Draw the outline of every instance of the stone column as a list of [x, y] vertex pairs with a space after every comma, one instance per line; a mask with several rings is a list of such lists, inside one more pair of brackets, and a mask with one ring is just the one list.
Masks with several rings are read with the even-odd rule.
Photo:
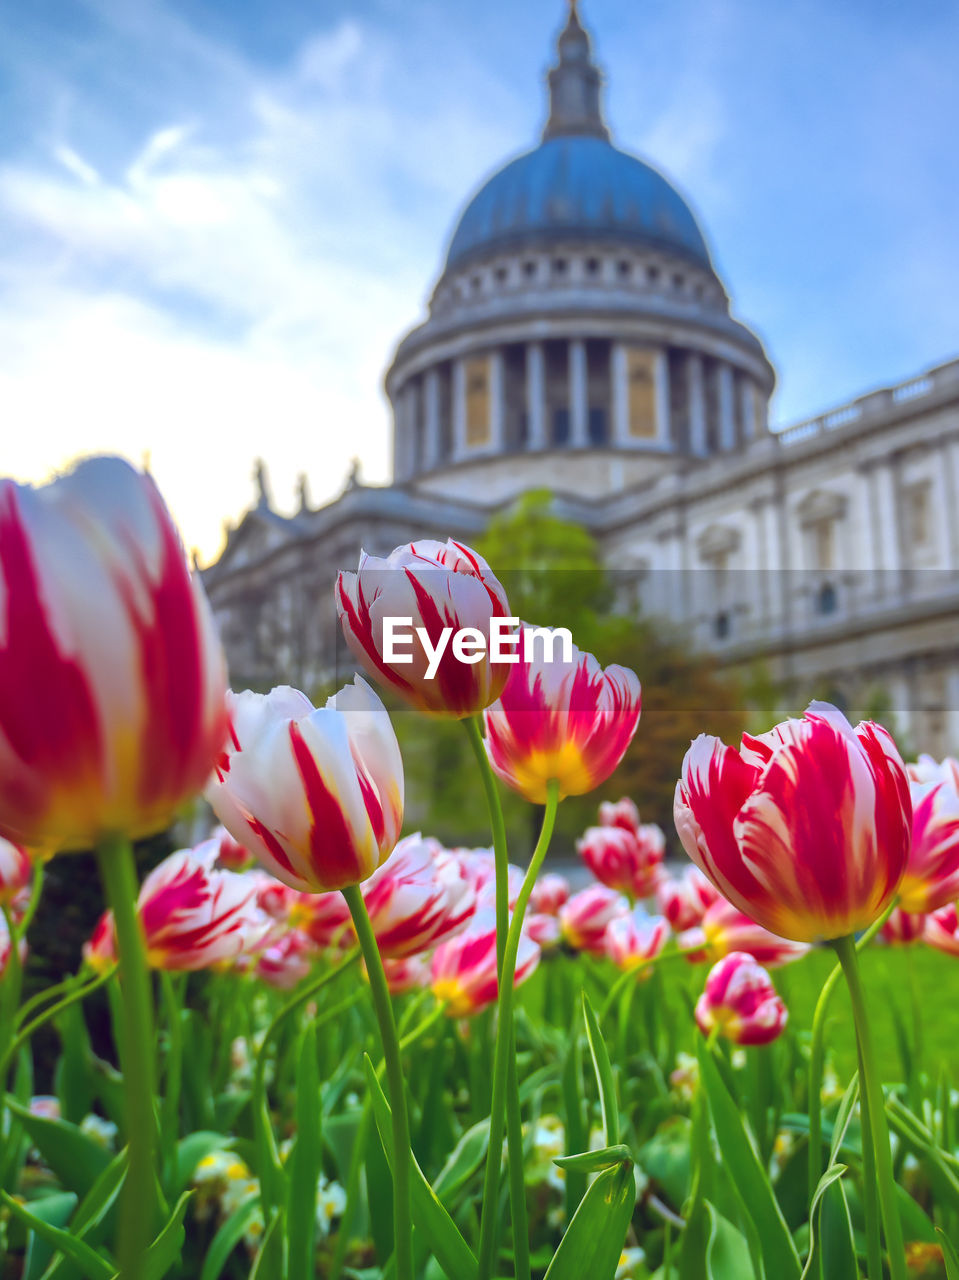
[[495, 348], [489, 354], [489, 407], [490, 435], [489, 452], [502, 453], [504, 446], [504, 369], [503, 354], [501, 348]]
[[719, 411], [719, 441], [721, 451], [732, 451], [736, 444], [736, 432], [734, 410], [734, 386], [732, 366], [725, 362], [720, 362], [718, 369]]
[[466, 388], [465, 363], [461, 357], [453, 361], [452, 372], [453, 459], [456, 462], [466, 456]]
[[702, 356], [691, 352], [687, 356], [689, 430], [690, 448], [692, 453], [697, 456], [705, 456], [707, 452], [705, 400]]
[[541, 343], [528, 343], [526, 349], [526, 403], [528, 430], [528, 448], [535, 451], [543, 449], [546, 445], [545, 402], [545, 364], [544, 349]]
[[424, 415], [425, 421], [423, 469], [435, 468], [440, 462], [441, 443], [439, 411], [439, 376], [436, 369], [431, 369], [426, 373], [424, 381]]
[[622, 343], [617, 342], [612, 345], [610, 362], [611, 382], [612, 426], [612, 439], [615, 444], [624, 446], [630, 443], [629, 416], [628, 360], [627, 347]]
[[756, 425], [757, 409], [755, 400], [756, 392], [753, 382], [748, 375], [741, 375], [739, 394], [740, 398], [740, 413], [743, 426], [743, 437], [747, 441], [756, 437]]
[[763, 503], [762, 513], [767, 574], [766, 583], [766, 596], [768, 607], [768, 630], [772, 635], [782, 631], [786, 623], [785, 608], [785, 590], [788, 584], [789, 566], [784, 562], [780, 532], [780, 516], [775, 500]]
[[861, 467], [855, 474], [851, 516], [853, 533], [854, 561], [854, 594], [853, 613], [867, 606], [877, 596], [876, 565], [876, 540], [871, 507], [871, 483], [869, 470]]
[[943, 469], [945, 474], [947, 498], [947, 511], [943, 514], [948, 523], [952, 567], [959, 568], [959, 441], [952, 441], [944, 445]]
[[900, 514], [897, 509], [895, 476], [891, 462], [883, 462], [873, 471], [873, 520], [876, 533], [884, 587], [883, 593], [887, 600], [899, 594], [901, 585], [900, 581], [901, 561], [898, 537], [898, 519]]
[[949, 460], [945, 445], [939, 451], [932, 478], [930, 493], [930, 516], [936, 542], [936, 568], [942, 570], [950, 570], [955, 567], [950, 530], [955, 521], [955, 510], [950, 511], [950, 504], [955, 500], [950, 481]]
[[585, 343], [581, 340], [572, 340], [569, 344], [569, 399], [570, 421], [570, 442], [573, 448], [587, 447], [589, 443], [588, 430], [587, 370]]

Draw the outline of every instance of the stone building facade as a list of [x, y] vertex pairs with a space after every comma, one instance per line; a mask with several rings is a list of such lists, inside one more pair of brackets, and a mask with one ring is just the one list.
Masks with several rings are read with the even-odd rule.
[[908, 382], [871, 392], [818, 418], [772, 433], [766, 415], [776, 375], [759, 339], [734, 315], [696, 220], [684, 200], [654, 168], [612, 145], [600, 108], [600, 77], [574, 3], [549, 78], [550, 112], [540, 145], [510, 162], [482, 186], [459, 219], [425, 321], [401, 339], [385, 378], [394, 414], [394, 482], [386, 487], [364, 486], [354, 475], [339, 499], [315, 510], [305, 498], [292, 518], [274, 512], [262, 476], [257, 504], [229, 534], [224, 552], [204, 576], [223, 634], [235, 684], [261, 687], [283, 680], [309, 687], [329, 677], [337, 640], [331, 588], [337, 568], [354, 566], [360, 546], [379, 555], [414, 537], [475, 538], [493, 516], [530, 488], [550, 488], [560, 513], [590, 529], [618, 576], [622, 607], [670, 617], [698, 645], [737, 665], [763, 660], [771, 678], [799, 690], [826, 689], [851, 702], [869, 688], [887, 689], [897, 725], [915, 744], [935, 752], [959, 749], [959, 359], [930, 369]]

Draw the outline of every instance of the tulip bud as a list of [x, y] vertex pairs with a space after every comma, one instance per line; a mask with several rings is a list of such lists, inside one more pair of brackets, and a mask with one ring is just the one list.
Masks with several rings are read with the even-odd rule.
[[922, 756], [917, 764], [907, 766], [913, 807], [911, 846], [906, 871], [899, 888], [899, 906], [908, 913], [928, 913], [959, 898], [959, 761], [948, 759], [939, 764], [929, 756]]
[[[336, 586], [337, 609], [348, 647], [367, 672], [378, 682], [395, 690], [407, 703], [429, 714], [462, 718], [478, 714], [500, 695], [510, 670], [508, 661], [491, 656], [491, 630], [494, 620], [510, 616], [505, 592], [483, 558], [462, 543], [423, 540], [397, 548], [385, 560], [362, 553], [357, 574], [340, 572]], [[486, 649], [478, 661], [466, 662], [454, 651], [453, 636], [467, 628], [475, 630]], [[393, 636], [394, 620], [403, 620], [404, 628]]]
[[92, 848], [110, 834], [143, 837], [166, 827], [177, 808], [204, 785], [226, 735], [225, 668], [209, 608], [198, 579], [192, 578], [172, 521], [152, 480], [117, 458], [93, 458], [39, 490], [0, 481], [0, 835], [47, 852]]
[[656, 898], [658, 909], [666, 918], [673, 930], [678, 932], [690, 929], [699, 924], [708, 908], [721, 897], [716, 888], [696, 866], [687, 866], [679, 877], [663, 877], [656, 886]]
[[628, 914], [629, 902], [621, 895], [601, 884], [596, 884], [573, 895], [560, 910], [559, 917], [563, 940], [572, 947], [599, 955], [605, 954], [605, 938], [607, 927], [614, 918]]
[[661, 877], [665, 846], [665, 835], [657, 825], [639, 825], [634, 832], [618, 826], [604, 826], [589, 828], [576, 843], [577, 850], [587, 867], [600, 882], [634, 900], [646, 898], [654, 893]]
[[841, 938], [868, 926], [883, 913], [897, 891], [908, 858], [912, 809], [905, 767], [887, 730], [865, 721], [854, 730], [835, 706], [813, 702], [801, 721], [787, 721], [757, 738], [745, 734], [739, 751], [702, 734], [687, 751], [673, 806], [676, 826], [686, 852], [730, 902], [775, 935], [808, 942]]
[[706, 1036], [716, 1028], [726, 1038], [739, 1045], [758, 1045], [770, 1043], [780, 1035], [788, 1021], [788, 1013], [765, 970], [749, 954], [733, 952], [720, 961], [709, 971], [704, 990], [695, 1007], [695, 1018], [700, 1029]]
[[641, 970], [662, 951], [669, 937], [669, 925], [662, 916], [650, 916], [639, 908], [628, 914], [616, 917], [608, 924], [604, 938], [606, 954], [615, 965], [625, 972]]
[[613, 664], [604, 671], [594, 656], [571, 646], [571, 661], [565, 661], [557, 646], [541, 638], [526, 646], [525, 637], [532, 629], [524, 625], [520, 661], [513, 667], [500, 699], [485, 712], [487, 752], [493, 769], [505, 783], [534, 803], [545, 803], [549, 781], [558, 782], [560, 798], [590, 791], [605, 781], [619, 764], [635, 732], [640, 718], [641, 694], [639, 681], [634, 672]]
[[538, 877], [533, 886], [529, 902], [530, 911], [536, 914], [556, 916], [560, 909], [570, 896], [570, 885], [565, 876], [557, 873], [547, 873]]
[[291, 990], [308, 977], [317, 954], [317, 949], [310, 938], [300, 930], [290, 930], [255, 953], [255, 973], [273, 987], [280, 990]]
[[[440, 943], [434, 952], [431, 965], [432, 987], [435, 997], [444, 1004], [446, 1013], [455, 1018], [472, 1015], [494, 1003], [498, 996], [498, 989], [495, 918], [491, 911], [485, 910], [477, 913], [464, 931]], [[540, 948], [524, 931], [521, 935], [517, 955], [514, 983], [516, 988], [532, 974], [540, 960]]]
[[288, 687], [275, 688], [268, 696], [249, 692], [229, 696], [232, 724], [231, 744], [221, 758], [205, 794], [218, 817], [233, 837], [250, 849], [268, 872], [290, 887], [315, 894], [356, 884], [370, 876], [395, 847], [403, 819], [403, 764], [389, 717], [378, 697], [360, 676], [330, 699], [322, 710], [314, 708], [305, 694]]
[[634, 832], [640, 827], [640, 816], [638, 808], [632, 799], [623, 796], [618, 802], [603, 801], [599, 807], [599, 825], [605, 827], [620, 827], [628, 831]]

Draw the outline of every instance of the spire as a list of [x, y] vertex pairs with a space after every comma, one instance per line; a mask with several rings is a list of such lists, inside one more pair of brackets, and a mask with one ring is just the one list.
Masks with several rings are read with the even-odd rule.
[[550, 113], [543, 135], [543, 141], [559, 136], [586, 135], [609, 141], [609, 133], [604, 123], [600, 103], [601, 73], [592, 61], [589, 36], [580, 21], [576, 0], [570, 0], [567, 22], [558, 39], [558, 62], [548, 73]]

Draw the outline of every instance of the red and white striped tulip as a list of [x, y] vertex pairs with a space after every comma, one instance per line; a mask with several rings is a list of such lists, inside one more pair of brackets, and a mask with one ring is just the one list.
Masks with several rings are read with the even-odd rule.
[[399, 837], [403, 812], [403, 769], [398, 744], [387, 712], [373, 690], [358, 676], [317, 710], [303, 692], [280, 686], [266, 696], [250, 692], [229, 696], [232, 727], [231, 742], [219, 762], [205, 793], [217, 816], [233, 837], [252, 851], [263, 867], [283, 883], [309, 893], [321, 893], [356, 884], [368, 878], [393, 850]]
[[[455, 848], [448, 853], [459, 862], [462, 873], [475, 894], [478, 906], [493, 906], [495, 902], [495, 858], [491, 848]], [[524, 878], [524, 873], [520, 867], [510, 863], [507, 868], [507, 883], [508, 903], [511, 910], [515, 906]]]
[[926, 915], [923, 937], [926, 943], [950, 955], [959, 956], [959, 913], [954, 902]]
[[175, 527], [153, 481], [118, 458], [102, 457], [82, 461], [74, 470], [39, 489], [0, 480], [0, 835], [45, 853], [92, 848], [108, 836], [144, 837], [164, 828], [182, 803], [202, 789], [227, 734], [225, 664], [200, 580], [191, 576]]
[[419, 954], [398, 959], [384, 958], [383, 965], [388, 987], [392, 995], [400, 995], [415, 990], [425, 989], [431, 985], [431, 961], [425, 954]]
[[813, 702], [802, 720], [789, 720], [757, 738], [745, 734], [739, 750], [702, 734], [687, 751], [673, 804], [676, 827], [686, 852], [728, 900], [775, 935], [808, 942], [840, 938], [866, 927], [881, 915], [897, 892], [909, 854], [912, 808], [906, 770], [889, 732], [869, 721], [853, 729], [837, 707]]
[[619, 764], [638, 726], [641, 707], [641, 684], [633, 671], [614, 664], [603, 670], [595, 657], [572, 646], [571, 661], [565, 662], [557, 642], [552, 662], [545, 660], [552, 647], [541, 639], [532, 641], [530, 660], [525, 659], [526, 636], [532, 629], [524, 625], [519, 662], [513, 666], [500, 699], [485, 711], [486, 748], [493, 769], [504, 782], [533, 803], [545, 803], [549, 781], [558, 782], [560, 798], [589, 792], [606, 780]]
[[891, 945], [908, 945], [923, 939], [926, 929], [927, 915], [923, 913], [909, 913], [896, 906], [884, 923], [881, 930], [883, 939]]
[[662, 866], [665, 850], [665, 835], [657, 825], [648, 824], [639, 826], [635, 832], [619, 826], [601, 826], [589, 828], [576, 843], [577, 852], [598, 881], [634, 900], [647, 898], [655, 892], [662, 875]]
[[605, 935], [606, 954], [618, 968], [625, 972], [641, 970], [662, 951], [670, 935], [669, 923], [661, 916], [651, 916], [641, 909], [636, 909], [625, 915], [613, 919], [607, 927]]
[[640, 827], [640, 814], [637, 806], [631, 798], [623, 797], [617, 802], [605, 801], [601, 802], [598, 813], [600, 825], [606, 827], [619, 827], [634, 832]]
[[255, 973], [270, 985], [281, 990], [291, 990], [309, 976], [318, 952], [312, 940], [301, 931], [294, 928], [255, 952]]
[[524, 928], [529, 937], [538, 944], [544, 952], [558, 947], [562, 939], [561, 927], [558, 915], [541, 912], [532, 912], [525, 917]]
[[698, 948], [689, 958], [695, 962], [713, 962], [735, 952], [747, 953], [763, 966], [770, 968], [780, 967], [807, 954], [810, 948], [808, 944], [783, 938], [771, 933], [724, 899], [718, 898], [705, 913], [699, 926], [683, 931], [678, 940], [680, 949]]
[[[434, 952], [431, 964], [431, 984], [434, 995], [445, 1007], [445, 1012], [451, 1017], [459, 1018], [477, 1013], [495, 1002], [498, 996], [496, 925], [493, 911], [479, 911], [464, 931], [440, 943]], [[540, 947], [523, 931], [519, 942], [513, 987], [521, 985], [534, 971], [540, 959]]]
[[686, 866], [678, 877], [664, 876], [656, 886], [656, 898], [658, 909], [666, 918], [673, 930], [677, 932], [690, 929], [700, 924], [707, 909], [720, 898], [718, 891], [697, 866]]
[[533, 886], [530, 898], [529, 908], [532, 913], [556, 916], [561, 908], [570, 897], [570, 885], [566, 877], [558, 873], [551, 872], [539, 876]]
[[0, 837], [0, 906], [5, 906], [14, 919], [20, 919], [29, 899], [34, 873], [33, 860], [25, 848]]
[[767, 972], [750, 954], [734, 952], [722, 959], [712, 968], [707, 976], [704, 990], [695, 1007], [696, 1022], [703, 1034], [708, 1035], [716, 1028], [722, 1036], [739, 1045], [763, 1045], [775, 1040], [784, 1029], [788, 1020], [788, 1013]]
[[214, 831], [213, 835], [219, 842], [216, 864], [218, 869], [231, 871], [239, 873], [247, 871], [254, 867], [256, 861], [252, 853], [245, 847], [237, 842], [224, 827], [220, 826]]
[[[500, 695], [511, 668], [506, 661], [491, 660], [490, 637], [492, 619], [509, 617], [509, 606], [503, 588], [481, 556], [463, 543], [423, 540], [396, 548], [385, 560], [362, 553], [357, 573], [340, 572], [336, 586], [336, 601], [343, 632], [351, 652], [374, 679], [392, 689], [416, 709], [435, 715], [462, 718], [478, 714]], [[415, 629], [423, 629], [435, 654], [445, 628], [454, 635], [470, 627], [486, 648], [482, 654], [475, 649], [469, 662], [456, 654], [450, 635], [430, 677], [430, 655]], [[412, 642], [395, 650], [409, 661], [391, 660], [383, 623], [386, 618], [410, 620], [404, 632]]]
[[445, 852], [438, 841], [415, 834], [401, 840], [392, 854], [363, 885], [362, 893], [381, 955], [395, 960], [431, 949], [443, 938], [461, 930], [474, 913], [476, 898], [458, 858]]
[[918, 762], [907, 766], [913, 805], [912, 840], [907, 868], [899, 888], [899, 905], [909, 913], [928, 913], [959, 898], [959, 761], [947, 758], [940, 764], [928, 755], [922, 755]]
[[595, 884], [573, 895], [560, 909], [559, 918], [563, 940], [572, 947], [599, 955], [605, 954], [605, 934], [611, 920], [629, 913], [629, 901], [620, 894], [601, 884]]
[[88, 941], [83, 945], [82, 954], [84, 963], [101, 974], [118, 962], [113, 912], [108, 909], [100, 916]]
[[256, 882], [247, 876], [213, 869], [220, 841], [213, 839], [192, 849], [178, 851], [159, 864], [144, 880], [137, 900], [137, 912], [144, 933], [148, 962], [153, 968], [169, 970], [200, 970], [236, 957], [250, 946], [256, 899]]

